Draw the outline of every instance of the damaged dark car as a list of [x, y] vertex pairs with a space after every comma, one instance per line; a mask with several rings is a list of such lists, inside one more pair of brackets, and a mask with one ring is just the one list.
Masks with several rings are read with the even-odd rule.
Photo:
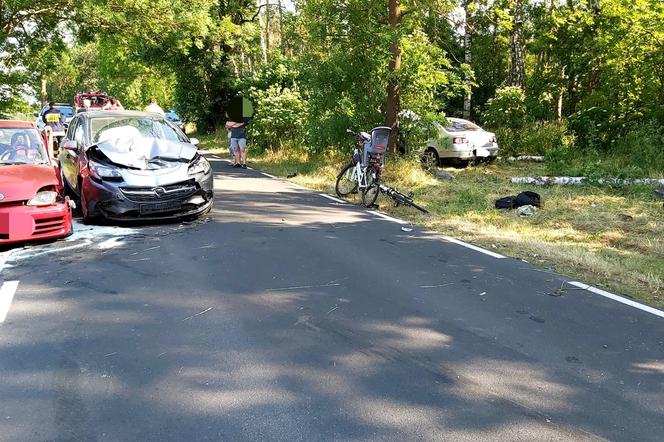
[[79, 113], [70, 123], [66, 136], [61, 145], [58, 157], [64, 185], [75, 197], [79, 198], [83, 220], [89, 222], [102, 218], [118, 221], [127, 220], [154, 220], [174, 218], [193, 218], [208, 212], [213, 204], [213, 178], [210, 164], [196, 149], [197, 139], [190, 139], [171, 123], [159, 115], [144, 112], [112, 111]]

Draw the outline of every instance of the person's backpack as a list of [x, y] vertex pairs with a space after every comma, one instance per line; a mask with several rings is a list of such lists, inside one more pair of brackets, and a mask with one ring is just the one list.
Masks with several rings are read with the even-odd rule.
[[516, 197], [514, 196], [506, 196], [508, 197], [501, 198], [495, 201], [495, 208], [498, 209], [513, 209], [515, 206], [515, 201]]
[[541, 205], [541, 199], [540, 195], [534, 192], [529, 191], [525, 191], [516, 196], [515, 201], [516, 207], [519, 207], [527, 205], [531, 205], [539, 208]]
[[530, 191], [526, 191], [521, 193], [516, 196], [509, 196], [498, 199], [495, 203], [495, 209], [512, 209], [517, 208], [522, 206], [531, 205], [537, 207], [541, 207], [541, 198], [539, 194]]

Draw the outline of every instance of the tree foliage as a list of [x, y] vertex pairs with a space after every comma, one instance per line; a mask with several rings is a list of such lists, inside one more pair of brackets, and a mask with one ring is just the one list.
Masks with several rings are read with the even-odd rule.
[[395, 110], [407, 110], [420, 116], [422, 121], [466, 114], [506, 134], [502, 144], [514, 150], [530, 148], [523, 141], [532, 135], [548, 146], [554, 144], [605, 151], [617, 148], [636, 131], [655, 133], [664, 125], [664, 3], [657, 0], [300, 0], [293, 11], [277, 0], [52, 0], [46, 6], [27, 0], [1, 1], [0, 34], [0, 111], [18, 107], [26, 94], [39, 98], [45, 80], [47, 96], [66, 102], [79, 89], [105, 89], [131, 107], [142, 107], [151, 95], [175, 108], [202, 131], [213, 131], [223, 122], [225, 106], [237, 94], [249, 95], [257, 103], [253, 134], [257, 145], [278, 147], [299, 142], [318, 150], [350, 144], [344, 130], [395, 123]]

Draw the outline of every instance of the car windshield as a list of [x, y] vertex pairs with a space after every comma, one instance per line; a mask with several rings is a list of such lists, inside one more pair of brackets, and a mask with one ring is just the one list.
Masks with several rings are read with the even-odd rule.
[[468, 121], [464, 120], [454, 120], [448, 119], [449, 125], [445, 128], [449, 132], [457, 132], [474, 131], [478, 131], [482, 129], [480, 127]]
[[29, 164], [48, 164], [48, 156], [40, 136], [37, 130], [33, 128], [0, 128], [0, 165]]
[[91, 118], [90, 123], [91, 138], [92, 144], [111, 139], [122, 139], [140, 137], [183, 142], [189, 141], [179, 133], [162, 119], [157, 117], [149, 116], [116, 116], [114, 117], [105, 117]]
[[73, 117], [75, 113], [73, 107], [69, 106], [56, 106], [57, 109], [66, 117]]

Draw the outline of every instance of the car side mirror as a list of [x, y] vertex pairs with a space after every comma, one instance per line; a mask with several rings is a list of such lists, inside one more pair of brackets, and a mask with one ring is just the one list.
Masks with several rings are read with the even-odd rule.
[[197, 146], [201, 143], [200, 142], [197, 138], [190, 138], [190, 144], [195, 145], [193, 146]]
[[63, 143], [62, 147], [66, 150], [70, 151], [77, 152], [78, 148], [77, 144], [75, 141], [71, 140], [68, 140]]

